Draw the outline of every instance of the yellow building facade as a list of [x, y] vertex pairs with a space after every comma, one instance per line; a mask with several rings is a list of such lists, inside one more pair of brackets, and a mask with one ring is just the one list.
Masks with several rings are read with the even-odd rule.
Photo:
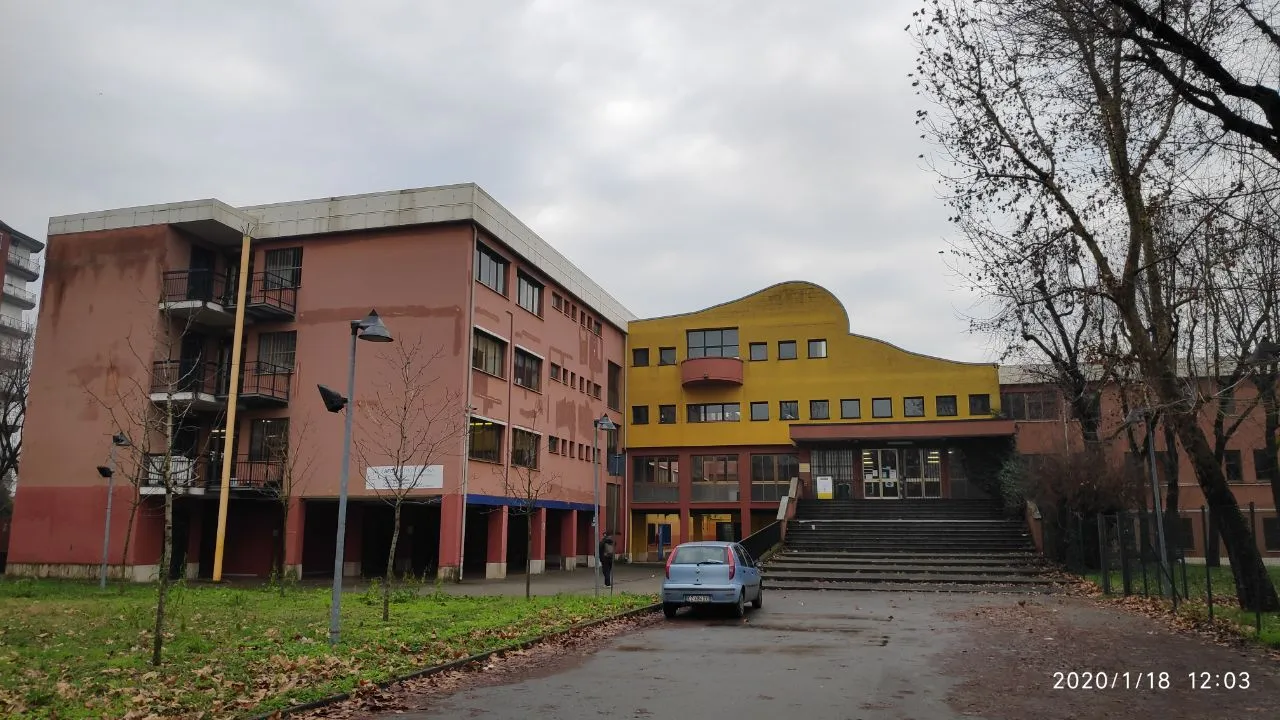
[[980, 438], [1012, 436], [1012, 422], [998, 418], [1000, 394], [997, 365], [957, 362], [910, 352], [885, 342], [851, 333], [848, 312], [832, 293], [810, 282], [786, 282], [702, 311], [632, 322], [629, 327], [627, 434], [633, 557], [653, 556], [664, 546], [689, 540], [740, 538], [773, 519], [793, 477], [799, 481], [803, 496], [877, 500], [964, 496], [972, 492], [963, 473], [963, 447]]

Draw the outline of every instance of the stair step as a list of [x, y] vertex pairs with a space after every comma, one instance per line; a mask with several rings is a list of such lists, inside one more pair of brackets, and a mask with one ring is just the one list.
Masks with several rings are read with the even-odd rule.
[[846, 558], [827, 556], [799, 557], [783, 555], [771, 558], [765, 566], [769, 568], [786, 567], [838, 567], [848, 565], [870, 566], [884, 565], [941, 566], [972, 567], [1026, 565], [1033, 565], [1033, 556], [1013, 556], [1005, 558], [971, 558], [963, 556], [943, 558], [923, 557], [901, 558], [897, 557], [871, 556], [859, 558]]
[[891, 584], [909, 582], [920, 583], [937, 582], [967, 584], [1052, 584], [1053, 580], [1043, 576], [987, 573], [978, 572], [958, 574], [924, 573], [895, 573], [891, 572], [869, 573], [828, 573], [820, 575], [809, 573], [773, 573], [765, 572], [763, 576], [768, 587], [772, 587], [776, 581], [794, 582], [799, 581], [808, 581], [821, 583], [834, 582], [866, 582]]
[[958, 575], [989, 574], [1014, 575], [1020, 576], [1041, 574], [1043, 568], [1022, 565], [974, 566], [947, 565], [883, 564], [860, 564], [821, 565], [784, 565], [778, 566], [771, 564], [763, 570], [766, 577], [779, 575], [823, 578], [851, 574], [916, 574], [945, 576]]
[[825, 591], [880, 592], [973, 593], [993, 594], [997, 593], [1020, 594], [1046, 594], [1054, 591], [1053, 587], [1038, 585], [992, 585], [970, 584], [918, 583], [872, 583], [842, 582], [817, 584], [813, 583], [772, 581], [765, 587], [769, 591]]

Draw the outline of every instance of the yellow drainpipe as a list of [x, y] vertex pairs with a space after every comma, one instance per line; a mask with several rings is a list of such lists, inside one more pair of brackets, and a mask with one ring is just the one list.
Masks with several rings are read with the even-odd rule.
[[235, 457], [235, 433], [245, 314], [249, 277], [251, 236], [247, 233], [242, 236], [240, 266], [238, 278], [237, 299], [233, 337], [230, 384], [228, 390], [228, 406], [223, 447], [219, 504], [213, 573], [212, 578], [214, 582], [221, 582], [231, 473]]

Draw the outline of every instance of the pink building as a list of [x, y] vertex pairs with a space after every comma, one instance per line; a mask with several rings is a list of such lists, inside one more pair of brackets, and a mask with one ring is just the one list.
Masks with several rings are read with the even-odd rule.
[[[176, 484], [174, 576], [209, 577], [213, 570], [224, 458], [230, 456], [223, 576], [266, 576], [278, 562], [303, 576], [333, 572], [344, 417], [324, 411], [317, 383], [345, 392], [351, 324], [375, 308], [401, 347], [422, 346], [425, 405], [445, 420], [431, 429], [453, 439], [429, 463], [403, 509], [396, 572], [500, 576], [525, 568], [526, 523], [533, 523], [533, 570], [585, 563], [593, 553], [595, 419], [607, 415], [621, 427], [624, 396], [622, 365], [629, 312], [480, 188], [467, 184], [238, 208], [210, 199], [52, 218], [50, 223], [43, 297], [35, 346], [21, 483], [15, 502], [7, 572], [26, 575], [95, 576], [102, 556], [107, 484], [94, 468], [107, 463], [112, 433], [125, 432], [132, 446], [118, 450], [109, 558], [139, 580], [157, 573], [162, 539], [162, 468], [167, 457]], [[393, 345], [359, 342], [355, 398], [356, 419], [344, 561], [348, 576], [382, 574], [393, 529], [391, 509], [368, 468], [394, 464], [380, 449], [370, 402], [395, 396]], [[605, 459], [621, 448], [621, 432], [599, 434], [601, 527], [625, 536], [625, 496]], [[242, 235], [252, 236], [234, 438], [226, 435]], [[546, 488], [529, 514], [511, 489], [530, 478]], [[156, 418], [176, 418], [168, 449], [154, 431]], [[287, 524], [281, 524], [280, 488], [291, 486]], [[131, 512], [134, 526], [127, 557], [121, 557]]]

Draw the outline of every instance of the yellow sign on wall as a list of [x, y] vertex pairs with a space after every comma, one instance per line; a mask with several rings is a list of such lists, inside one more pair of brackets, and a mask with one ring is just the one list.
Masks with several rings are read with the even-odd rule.
[[833, 485], [833, 476], [819, 476], [815, 478], [817, 498], [821, 500], [829, 500], [834, 498]]

